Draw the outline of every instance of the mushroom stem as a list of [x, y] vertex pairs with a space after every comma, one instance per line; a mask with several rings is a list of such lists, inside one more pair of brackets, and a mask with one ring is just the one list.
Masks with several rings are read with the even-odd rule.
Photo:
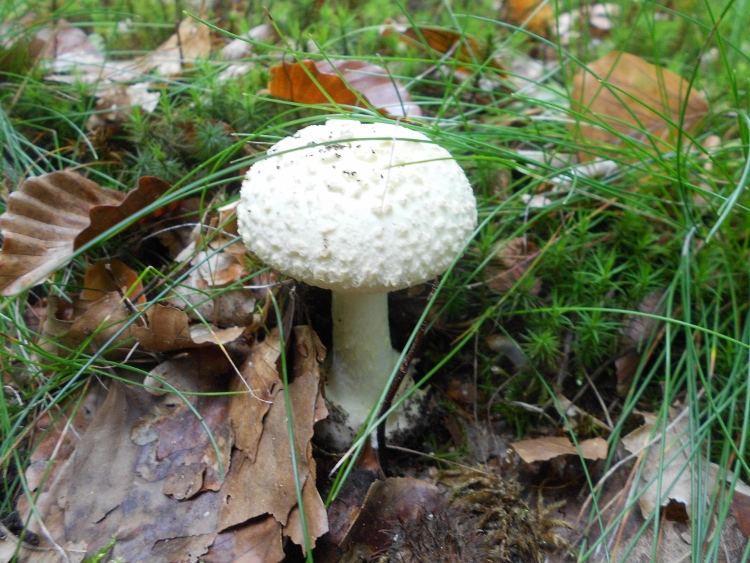
[[343, 408], [349, 415], [348, 425], [356, 432], [366, 419], [371, 409], [377, 402], [400, 355], [392, 347], [390, 339], [387, 293], [348, 293], [332, 291], [333, 344], [333, 356], [331, 374], [326, 384], [326, 396], [329, 401]]

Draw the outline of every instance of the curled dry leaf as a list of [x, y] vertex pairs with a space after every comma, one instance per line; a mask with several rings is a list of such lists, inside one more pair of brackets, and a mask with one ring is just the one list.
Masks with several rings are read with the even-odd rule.
[[[95, 263], [87, 269], [84, 275], [84, 287], [79, 297], [70, 298], [70, 301], [54, 296], [48, 297], [40, 338], [40, 347], [47, 352], [64, 357], [72, 350], [78, 349], [82, 343], [87, 342], [86, 352], [91, 353], [100, 352], [107, 345], [107, 354], [118, 353], [117, 349], [128, 342], [130, 335], [125, 331], [109, 342], [135, 312], [133, 303], [129, 302], [128, 298], [137, 296], [143, 289], [137, 274], [116, 258]], [[138, 296], [136, 303], [145, 303], [145, 296]]]
[[566, 437], [544, 437], [535, 439], [524, 440], [509, 444], [525, 463], [530, 463], [546, 461], [564, 455], [570, 455], [581, 456], [585, 459], [595, 461], [607, 458], [608, 446], [606, 440], [599, 438], [590, 439], [579, 442], [577, 447]]
[[119, 194], [122, 199], [115, 204], [104, 204], [93, 206], [89, 212], [90, 224], [75, 237], [75, 248], [79, 248], [92, 240], [123, 220], [128, 218], [156, 201], [170, 189], [170, 184], [156, 177], [150, 176], [143, 176], [139, 180], [135, 189], [126, 194]]
[[122, 202], [124, 194], [104, 188], [74, 172], [61, 171], [27, 179], [8, 198], [6, 210], [0, 217], [4, 239], [0, 260], [0, 288], [5, 296], [13, 295], [41, 281], [67, 261], [75, 249], [75, 238], [90, 225], [89, 214], [92, 208], [99, 205], [116, 205]]
[[143, 315], [145, 324], [131, 326], [130, 332], [145, 349], [154, 352], [168, 352], [191, 348], [211, 346], [218, 344], [225, 344], [235, 340], [245, 331], [245, 327], [233, 327], [225, 329], [219, 329], [201, 324], [190, 327], [188, 317], [186, 313], [174, 307], [154, 303]]
[[363, 60], [329, 60], [318, 61], [306, 60], [299, 63], [282, 63], [271, 68], [270, 93], [276, 97], [304, 104], [328, 104], [333, 103], [344, 106], [361, 107], [369, 105], [382, 113], [395, 117], [408, 117], [421, 115], [421, 108], [412, 103], [408, 91], [383, 68]]
[[[613, 145], [620, 145], [625, 137], [630, 137], [638, 141], [650, 150], [671, 150], [679, 127], [687, 131], [694, 127], [710, 110], [708, 103], [698, 91], [691, 89], [688, 82], [669, 70], [654, 65], [632, 54], [615, 51], [591, 63], [574, 77], [571, 97], [572, 109], [580, 114], [573, 130], [586, 139]], [[582, 161], [590, 159], [588, 155], [582, 154], [578, 156]], [[683, 106], [686, 110], [681, 118]]]
[[126, 350], [122, 348], [129, 342], [130, 336], [126, 330], [115, 336], [128, 320], [131, 312], [118, 291], [106, 293], [96, 301], [74, 298], [71, 304], [56, 296], [48, 296], [47, 301], [47, 309], [39, 341], [40, 348], [51, 354], [63, 357], [80, 348], [81, 344], [86, 343], [85, 352], [91, 354], [104, 352], [108, 357], [124, 354]]
[[191, 338], [187, 315], [182, 311], [176, 308], [159, 304], [154, 304], [144, 313], [145, 325], [131, 325], [130, 332], [145, 349], [156, 352], [167, 352], [198, 346]]
[[143, 177], [135, 190], [127, 194], [108, 189], [72, 171], [59, 171], [27, 179], [9, 196], [6, 210], [0, 217], [4, 239], [0, 260], [0, 289], [5, 296], [13, 295], [41, 281], [68, 261], [75, 250], [118, 223], [155, 201], [169, 188], [169, 184], [153, 177]]

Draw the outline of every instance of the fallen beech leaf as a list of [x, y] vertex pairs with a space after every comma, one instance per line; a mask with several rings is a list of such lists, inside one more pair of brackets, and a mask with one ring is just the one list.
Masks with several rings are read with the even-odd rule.
[[[186, 404], [184, 399], [173, 393], [168, 393], [161, 397], [156, 405], [136, 423], [133, 429], [134, 442], [145, 447], [134, 472], [148, 481], [163, 481], [162, 492], [178, 500], [188, 499], [204, 491], [218, 491], [230, 466], [230, 456], [232, 443], [226, 396], [214, 397], [202, 396], [190, 398], [191, 405]], [[204, 389], [215, 391], [218, 386], [204, 385]], [[185, 368], [197, 376], [197, 371], [186, 364]], [[204, 427], [204, 423], [210, 428], [213, 442]], [[196, 417], [193, 409], [200, 413], [201, 418]], [[214, 442], [220, 452], [218, 458]]]
[[[649, 147], [660, 150], [670, 150], [675, 140], [678, 126], [686, 130], [693, 128], [711, 109], [699, 91], [692, 89], [686, 100], [689, 83], [678, 75], [664, 68], [656, 66], [632, 54], [615, 51], [591, 63], [574, 77], [571, 98], [572, 109], [580, 114], [574, 128], [585, 139], [615, 145], [621, 144], [624, 136], [631, 137]], [[681, 109], [686, 106], [684, 119], [681, 123]], [[581, 153], [580, 160], [587, 160], [591, 157]]]
[[[139, 275], [117, 259], [98, 261], [86, 269], [84, 276], [83, 290], [80, 295], [81, 299], [95, 301], [103, 297], [109, 292], [122, 291], [123, 295], [129, 298], [142, 292], [143, 287], [139, 280]], [[140, 295], [136, 302], [140, 304], [146, 304], [146, 295]]]
[[454, 57], [461, 62], [477, 64], [483, 64], [487, 59], [487, 66], [499, 70], [504, 70], [495, 58], [490, 56], [475, 37], [447, 29], [432, 26], [420, 25], [416, 29], [412, 26], [398, 23], [389, 18], [381, 28], [380, 36], [397, 35], [399, 39], [409, 44], [422, 48], [432, 49], [440, 54], [455, 53]]
[[[130, 313], [118, 291], [111, 292], [94, 301], [75, 298], [71, 307], [62, 312], [61, 299], [53, 295], [47, 298], [47, 311], [39, 340], [41, 348], [49, 353], [63, 357], [68, 356], [71, 350], [77, 350], [83, 342], [87, 342], [85, 352], [90, 354], [101, 353], [106, 345], [106, 353], [110, 355], [125, 351], [120, 349], [131, 338], [127, 331], [122, 332], [114, 341], [108, 344], [109, 340], [122, 328], [123, 323], [127, 322]], [[71, 318], [64, 318], [65, 313], [72, 313]]]
[[235, 284], [248, 275], [247, 266], [249, 254], [246, 246], [238, 241], [236, 202], [212, 210], [209, 216], [193, 229], [190, 235], [192, 239], [173, 259], [177, 262], [189, 261], [191, 268], [189, 275], [174, 291], [178, 295], [170, 300], [172, 304], [187, 311], [190, 318], [198, 320], [206, 319], [219, 326], [258, 324], [262, 315], [255, 314], [256, 297], [253, 291], [240, 288]]
[[153, 69], [162, 76], [171, 76], [181, 74], [185, 63], [194, 63], [197, 59], [206, 58], [211, 54], [211, 43], [210, 28], [204, 24], [191, 17], [187, 17], [181, 21], [175, 34], [149, 54], [139, 60], [141, 71], [145, 73]]
[[534, 439], [524, 440], [510, 444], [523, 461], [527, 463], [546, 461], [564, 455], [581, 455], [584, 459], [593, 460], [605, 459], [608, 451], [608, 445], [605, 439], [599, 438], [590, 439], [579, 442], [578, 448], [566, 437], [545, 437]]
[[[628, 321], [621, 331], [619, 342], [622, 353], [615, 361], [618, 394], [623, 397], [627, 394], [641, 360], [641, 354], [649, 351], [642, 348], [655, 334], [660, 322], [656, 319], [635, 314], [629, 316]], [[659, 314], [661, 302], [662, 293], [654, 292], [645, 297], [638, 305], [638, 312], [652, 314]]]
[[194, 536], [202, 542], [202, 546], [191, 548], [205, 554], [215, 537], [219, 502], [221, 498], [218, 492], [208, 490], [189, 499], [179, 501], [163, 493], [165, 479], [148, 481], [133, 472], [142, 456], [154, 450], [151, 444], [141, 446], [131, 441], [131, 430], [161, 399], [152, 397], [140, 388], [126, 386], [115, 380], [109, 380], [107, 398], [99, 408], [74, 451], [47, 489], [36, 497], [35, 510], [30, 512], [27, 501], [18, 504], [24, 520], [29, 519], [29, 530], [39, 534], [38, 518], [42, 520], [54, 540], [60, 545], [68, 541], [86, 541], [88, 557], [117, 536], [111, 558], [121, 557], [127, 561], [153, 561], [152, 549], [159, 541]]
[[[659, 506], [666, 507], [672, 502], [682, 505], [687, 517], [691, 518], [696, 506], [700, 511], [707, 505], [711, 496], [716, 493], [716, 487], [728, 488], [728, 482], [732, 480], [732, 473], [713, 463], [701, 462], [700, 466], [705, 473], [699, 477], [705, 482], [702, 489], [706, 497], [702, 499], [693, 499], [694, 465], [694, 455], [690, 443], [690, 421], [688, 416], [683, 416], [675, 422], [675, 412], [671, 412], [672, 420], [662, 439], [649, 446], [655, 436], [661, 432], [661, 422], [654, 414], [643, 413], [645, 424], [622, 438], [622, 445], [628, 453], [641, 454], [640, 461], [643, 466], [639, 482], [633, 483], [634, 495], [638, 500], [643, 517], [648, 518]], [[738, 479], [735, 495], [750, 496], [750, 487]], [[739, 497], [737, 506], [741, 506], [742, 501]], [[664, 459], [660, 457], [664, 448]]]
[[191, 337], [189, 328], [187, 315], [182, 311], [174, 307], [162, 305], [157, 303], [148, 308], [144, 314], [146, 326], [134, 324], [130, 326], [130, 332], [145, 349], [156, 352], [167, 352], [196, 346]]
[[34, 438], [36, 445], [30, 457], [28, 466], [25, 473], [29, 489], [35, 491], [41, 486], [46, 491], [57, 476], [58, 472], [75, 450], [83, 435], [93, 420], [95, 414], [107, 397], [107, 389], [99, 382], [93, 379], [82, 399], [70, 400], [62, 407], [55, 407], [41, 416], [34, 426]]
[[[257, 453], [253, 461], [240, 449], [236, 450], [232, 460], [233, 469], [221, 491], [224, 499], [219, 518], [219, 530], [223, 530], [265, 514], [271, 514], [291, 540], [301, 545], [305, 542], [294, 510], [297, 504], [287, 421], [286, 403], [276, 391], [276, 398], [268, 409], [257, 446]], [[296, 466], [303, 492], [310, 545], [314, 546], [317, 538], [328, 530], [325, 507], [315, 487], [315, 462], [312, 457], [311, 441], [315, 422], [325, 411], [319, 389], [319, 362], [323, 359], [324, 351], [317, 337], [309, 327], [294, 327], [294, 339], [296, 351], [294, 377], [287, 390], [294, 409], [291, 418], [294, 429]], [[248, 419], [249, 414], [246, 410], [232, 413], [234, 426]], [[312, 490], [305, 492], [309, 480]], [[250, 396], [251, 400], [260, 401]]]
[[542, 37], [548, 38], [555, 19], [555, 14], [553, 9], [551, 3], [546, 0], [505, 0], [503, 3], [503, 8], [501, 12], [501, 19], [506, 22], [516, 26], [522, 27], [531, 32]]
[[[262, 416], [262, 427], [257, 448], [256, 463], [250, 463], [244, 450], [235, 448], [231, 457], [233, 432], [229, 418], [246, 419], [251, 413], [231, 411], [230, 402], [237, 394], [216, 394], [236, 379], [218, 347], [193, 350], [170, 360], [171, 366], [162, 366], [166, 379], [183, 393], [182, 397], [174, 393], [154, 396], [142, 388], [110, 380], [105, 400], [85, 404], [86, 420], [74, 421], [73, 451], [66, 441], [62, 463], [49, 474], [42, 491], [37, 490], [32, 511], [27, 495], [19, 499], [18, 509], [32, 532], [39, 533], [42, 521], [55, 542], [64, 547], [68, 541], [83, 542], [88, 557], [116, 536], [112, 557], [132, 561], [253, 561], [267, 563], [283, 560], [282, 533], [296, 542], [303, 542], [291, 464], [285, 400], [276, 400]], [[326, 413], [319, 391], [319, 363], [325, 353], [309, 327], [298, 327], [290, 341], [295, 343], [294, 374], [289, 390], [292, 400], [296, 451], [311, 544], [327, 530], [325, 509], [315, 487], [315, 468], [310, 441], [315, 421]], [[41, 459], [55, 454], [65, 423], [52, 428], [39, 450]], [[39, 488], [40, 458], [30, 474]], [[209, 428], [219, 451], [218, 459], [204, 424]], [[226, 508], [237, 521], [226, 526]], [[219, 459], [227, 473], [223, 481], [219, 468]], [[43, 533], [41, 549], [51, 547]]]
[[73, 544], [69, 542], [63, 546], [49, 547], [36, 547], [23, 542], [0, 522], [0, 561], [32, 561], [36, 563], [59, 563], [61, 559], [61, 551], [65, 556], [66, 563], [80, 563], [86, 557], [86, 547], [84, 543]]
[[69, 259], [76, 247], [74, 241], [90, 224], [89, 214], [91, 209], [100, 205], [118, 205], [124, 198], [124, 194], [104, 188], [74, 172], [61, 171], [27, 179], [8, 198], [6, 210], [0, 217], [4, 239], [0, 260], [0, 287], [3, 296], [11, 296], [42, 280], [61, 266]]
[[133, 324], [130, 329], [131, 333], [145, 349], [155, 352], [167, 352], [191, 348], [203, 347], [231, 342], [237, 338], [245, 331], [245, 327], [235, 327], [224, 329], [216, 329], [210, 326], [200, 325], [190, 327], [188, 323], [188, 316], [182, 311], [174, 307], [154, 303], [143, 315], [147, 327], [140, 324]]
[[271, 516], [257, 518], [249, 523], [237, 526], [218, 534], [213, 544], [203, 560], [208, 563], [238, 562], [243, 563], [277, 563], [284, 559], [281, 528], [277, 521]]
[[263, 341], [254, 345], [241, 369], [243, 381], [236, 377], [231, 380], [230, 389], [234, 394], [230, 397], [230, 416], [235, 434], [235, 446], [251, 461], [255, 461], [259, 439], [263, 431], [264, 419], [281, 387], [281, 378], [276, 367], [281, 350], [277, 331], [272, 331]]
[[[499, 243], [492, 260], [484, 269], [483, 273], [486, 285], [497, 292], [506, 292], [512, 289], [521, 279], [525, 277], [529, 267], [539, 254], [533, 242], [529, 242], [524, 236]], [[529, 286], [531, 295], [538, 295], [542, 285], [541, 280], [535, 279]]]
[[150, 176], [144, 176], [139, 179], [137, 187], [126, 194], [116, 192], [121, 199], [115, 203], [104, 203], [92, 207], [89, 212], [90, 224], [75, 237], [75, 249], [79, 248], [120, 222], [153, 203], [169, 190], [170, 184], [156, 177]]
[[383, 113], [394, 117], [421, 116], [421, 109], [413, 103], [406, 89], [383, 68], [363, 60], [329, 60], [318, 61], [306, 60], [301, 63], [283, 63], [271, 67], [270, 93], [276, 97], [304, 104], [328, 104], [332, 102], [338, 105], [360, 107], [369, 105]]

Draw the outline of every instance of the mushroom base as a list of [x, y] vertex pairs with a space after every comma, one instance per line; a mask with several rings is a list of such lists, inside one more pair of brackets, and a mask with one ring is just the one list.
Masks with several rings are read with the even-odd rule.
[[[349, 402], [338, 400], [326, 395], [326, 406], [329, 412], [328, 417], [318, 422], [315, 426], [316, 441], [335, 451], [344, 451], [351, 446], [357, 434], [369, 415], [373, 405], [365, 405], [360, 402]], [[411, 395], [409, 399], [388, 417], [386, 424], [386, 436], [388, 440], [397, 439], [402, 436], [408, 437], [422, 430], [424, 426], [424, 412], [428, 393], [427, 389], [419, 389]], [[396, 400], [400, 397], [414, 385], [413, 377], [409, 374], [404, 379], [396, 396]], [[372, 436], [374, 447], [375, 432]]]

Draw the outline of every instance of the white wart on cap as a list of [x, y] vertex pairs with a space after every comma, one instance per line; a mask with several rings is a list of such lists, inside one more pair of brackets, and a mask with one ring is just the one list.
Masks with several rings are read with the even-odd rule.
[[[449, 153], [420, 133], [393, 123], [367, 124], [352, 120], [331, 120], [322, 125], [309, 126], [269, 148], [267, 158], [252, 165], [243, 183], [237, 212], [239, 231], [247, 247], [270, 266], [298, 280], [332, 290], [333, 354], [325, 389], [331, 417], [316, 427], [335, 448], [346, 448], [380, 397], [399, 356], [391, 347], [388, 319], [387, 292], [419, 284], [443, 273], [466, 243], [477, 224], [476, 202], [466, 175]], [[410, 427], [413, 421], [403, 415], [388, 418], [389, 433]]]

